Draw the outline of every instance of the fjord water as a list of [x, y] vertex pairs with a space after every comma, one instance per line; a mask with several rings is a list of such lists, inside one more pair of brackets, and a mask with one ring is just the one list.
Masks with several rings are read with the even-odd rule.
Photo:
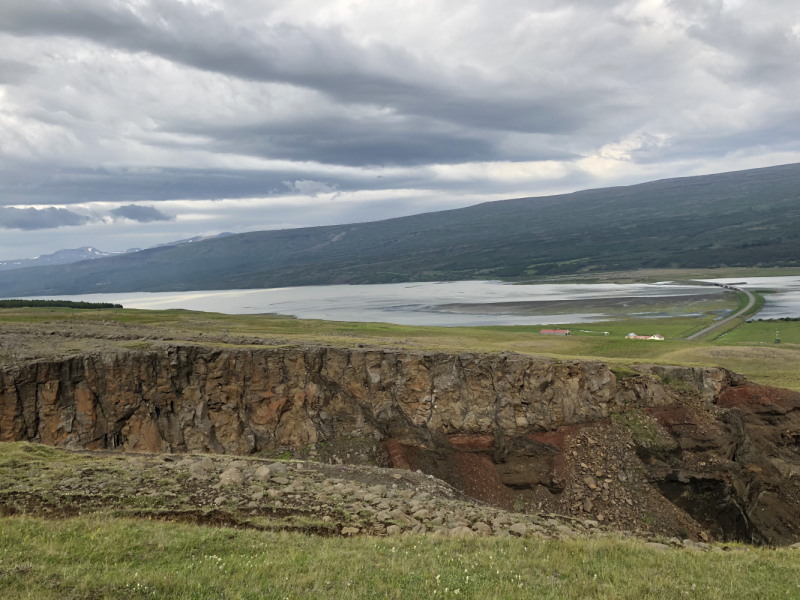
[[[543, 325], [561, 323], [597, 322], [609, 318], [607, 313], [596, 311], [557, 312], [531, 315], [487, 311], [482, 314], [480, 306], [496, 303], [566, 301], [584, 301], [606, 298], [655, 298], [669, 296], [698, 296], [722, 291], [717, 287], [684, 285], [667, 282], [651, 284], [540, 284], [522, 285], [493, 281], [460, 281], [362, 285], [307, 286], [287, 288], [148, 293], [144, 292], [47, 297], [41, 299], [64, 299], [119, 303], [128, 308], [161, 310], [179, 309], [230, 314], [281, 314], [304, 318], [339, 321], [386, 322], [407, 325], [464, 326], [497, 325]], [[790, 277], [759, 277], [704, 280], [710, 282], [736, 284], [749, 290], [772, 290], [758, 318], [800, 317], [800, 277]], [[471, 305], [468, 313], [452, 309], [452, 305]], [[633, 306], [630, 315], [637, 312]]]
[[[668, 282], [655, 284], [547, 284], [521, 285], [492, 281], [459, 281], [364, 285], [309, 286], [289, 288], [143, 293], [92, 294], [57, 298], [121, 304], [127, 308], [152, 309], [180, 309], [231, 314], [257, 314], [274, 313], [304, 318], [340, 321], [386, 322], [404, 325], [454, 326], [505, 325], [543, 325], [561, 323], [597, 322], [609, 316], [595, 308], [581, 310], [581, 303], [577, 302], [573, 313], [570, 308], [532, 315], [487, 308], [494, 303], [586, 301], [607, 298], [653, 298], [669, 296], [697, 296], [723, 292], [719, 287], [680, 285]], [[452, 307], [469, 305], [469, 311], [459, 311]], [[487, 305], [486, 313], [481, 312], [481, 305]], [[638, 309], [631, 307], [632, 314]]]
[[711, 282], [719, 283], [734, 284], [738, 287], [752, 291], [768, 291], [773, 293], [765, 294], [765, 304], [763, 309], [757, 314], [756, 318], [769, 319], [789, 317], [795, 318], [800, 317], [800, 276], [783, 276], [781, 277], [751, 277], [705, 280]]

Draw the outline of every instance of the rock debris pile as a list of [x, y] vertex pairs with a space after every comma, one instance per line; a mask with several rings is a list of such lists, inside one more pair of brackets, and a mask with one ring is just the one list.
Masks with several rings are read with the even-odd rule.
[[[594, 536], [620, 535], [594, 519], [577, 519], [555, 515], [527, 515], [499, 509], [471, 500], [442, 481], [421, 473], [362, 466], [338, 466], [309, 462], [270, 461], [210, 456], [152, 455], [130, 456], [48, 450], [43, 456], [30, 444], [10, 444], [0, 447], [0, 504], [3, 514], [65, 515], [93, 512], [123, 516], [156, 518], [269, 530], [305, 531], [311, 534], [353, 536], [432, 535], [442, 537], [521, 537], [549, 540]], [[33, 453], [27, 462], [2, 460], [9, 450]], [[681, 546], [681, 541], [649, 536], [650, 544]], [[712, 548], [702, 543], [693, 547], [704, 550]], [[624, 532], [627, 536], [644, 535], [640, 532]]]

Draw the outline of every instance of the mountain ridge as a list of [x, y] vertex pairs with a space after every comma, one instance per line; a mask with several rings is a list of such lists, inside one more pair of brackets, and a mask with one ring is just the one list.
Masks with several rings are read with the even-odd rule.
[[594, 271], [651, 268], [746, 266], [800, 266], [800, 163], [736, 172], [662, 180], [630, 186], [586, 190], [563, 195], [494, 201], [463, 208], [370, 222], [246, 233], [70, 264], [62, 267], [38, 267], [0, 273], [0, 296], [23, 296], [112, 292], [255, 288], [346, 283], [352, 284], [415, 281], [533, 277]]
[[[73, 249], [61, 249], [53, 253], [40, 255], [32, 258], [20, 259], [13, 259], [0, 261], [0, 271], [6, 271], [39, 266], [71, 264], [77, 262], [136, 252], [143, 250], [142, 248], [133, 248], [117, 252], [106, 252], [91, 246], [84, 246]], [[234, 234], [230, 232], [224, 232], [213, 236], [198, 236], [155, 245], [151, 248], [171, 246], [187, 243], [192, 243], [208, 239], [222, 238]]]

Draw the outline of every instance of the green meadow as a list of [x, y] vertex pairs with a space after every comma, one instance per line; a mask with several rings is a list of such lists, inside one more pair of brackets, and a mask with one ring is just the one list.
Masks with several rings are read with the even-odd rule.
[[[103, 331], [118, 324], [154, 337], [170, 337], [173, 343], [220, 343], [235, 336], [258, 337], [272, 345], [323, 344], [346, 346], [389, 347], [419, 351], [468, 352], [499, 352], [508, 351], [559, 358], [596, 359], [623, 364], [642, 362], [696, 366], [722, 366], [744, 374], [754, 381], [800, 390], [800, 322], [767, 323], [758, 321], [734, 323], [727, 332], [717, 332], [709, 339], [686, 341], [685, 337], [713, 323], [717, 313], [711, 310], [693, 317], [640, 318], [613, 316], [606, 321], [584, 324], [566, 323], [550, 326], [571, 329], [571, 335], [562, 337], [540, 335], [541, 326], [435, 327], [397, 325], [385, 323], [337, 322], [295, 318], [277, 315], [229, 315], [178, 310], [154, 311], [126, 309], [79, 310], [66, 308], [24, 308], [20, 309], [0, 309], [0, 324], [18, 327], [45, 328], [55, 323], [75, 329]], [[659, 333], [667, 337], [665, 341], [626, 340], [625, 335], [632, 332], [642, 335]], [[71, 351], [80, 352], [84, 347], [79, 334], [70, 341]], [[146, 347], [149, 343], [121, 341], [117, 345], [138, 348]], [[780, 330], [781, 344], [774, 344], [776, 328]]]
[[714, 600], [797, 598], [800, 594], [800, 561], [796, 550], [731, 547], [707, 553], [681, 549], [660, 550], [648, 547], [642, 541], [617, 537], [543, 542], [532, 538], [486, 538], [452, 539], [423, 536], [400, 538], [340, 538], [207, 527], [145, 520], [112, 519], [87, 515], [56, 521], [27, 517], [0, 517], [0, 598], [17, 600], [140, 599], [216, 600], [263, 599], [385, 598], [554, 599], [664, 600], [690, 597]]

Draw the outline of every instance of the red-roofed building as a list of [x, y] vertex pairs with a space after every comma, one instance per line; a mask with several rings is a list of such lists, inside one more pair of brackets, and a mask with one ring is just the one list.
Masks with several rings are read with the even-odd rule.
[[540, 331], [540, 335], [559, 335], [566, 336], [571, 335], [570, 330], [554, 329], [544, 329]]

